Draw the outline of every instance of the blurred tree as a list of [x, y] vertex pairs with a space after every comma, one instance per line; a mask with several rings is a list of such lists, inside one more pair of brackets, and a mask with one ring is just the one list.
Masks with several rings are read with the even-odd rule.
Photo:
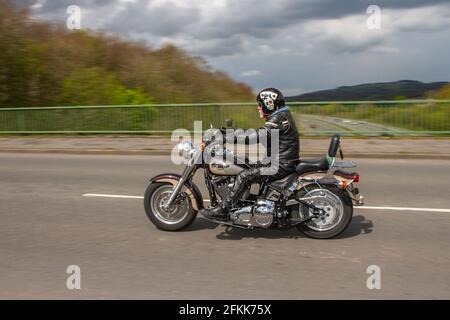
[[97, 67], [76, 70], [64, 80], [60, 99], [59, 103], [63, 105], [113, 105], [136, 104], [148, 104], [154, 102], [154, 99], [140, 89], [131, 89], [123, 86], [114, 74]]

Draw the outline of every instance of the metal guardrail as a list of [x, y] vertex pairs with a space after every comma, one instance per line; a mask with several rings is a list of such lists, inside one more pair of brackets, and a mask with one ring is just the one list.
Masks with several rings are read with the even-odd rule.
[[[217, 127], [223, 125], [225, 119], [234, 119], [238, 127], [246, 128], [259, 127], [263, 123], [256, 111], [256, 102], [247, 103], [214, 103], [178, 104], [120, 105], [88, 106], [65, 106], [18, 108], [0, 108], [0, 134], [169, 134], [175, 129], [184, 128], [192, 132], [194, 121], [203, 121], [203, 129], [208, 128], [210, 123]], [[288, 102], [301, 134], [317, 136], [339, 132], [343, 135], [358, 136], [376, 136], [380, 135], [395, 136], [418, 136], [431, 135], [450, 136], [450, 100], [397, 100], [393, 101], [329, 101], [307, 102]]]

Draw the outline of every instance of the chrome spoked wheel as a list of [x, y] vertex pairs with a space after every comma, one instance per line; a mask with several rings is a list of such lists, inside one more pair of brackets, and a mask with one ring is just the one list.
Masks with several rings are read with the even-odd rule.
[[188, 216], [190, 207], [189, 198], [185, 198], [182, 200], [172, 204], [167, 209], [165, 206], [169, 199], [172, 193], [173, 189], [171, 185], [162, 185], [153, 192], [150, 198], [150, 204], [151, 210], [154, 215], [154, 217], [164, 224], [173, 225], [178, 224], [184, 220]]
[[[317, 189], [310, 192], [311, 196], [315, 197], [315, 199], [307, 202], [323, 210], [324, 214], [312, 219], [306, 224], [308, 228], [313, 229], [311, 230], [322, 232], [331, 230], [337, 226], [338, 226], [342, 219], [344, 210], [344, 207], [341, 199], [329, 190], [325, 189]], [[309, 216], [313, 215], [313, 209], [307, 209]]]
[[302, 197], [306, 201], [325, 211], [318, 216], [314, 216], [312, 210], [302, 205], [299, 208], [300, 218], [305, 219], [313, 216], [314, 218], [296, 227], [307, 236], [316, 239], [327, 239], [335, 237], [342, 233], [349, 225], [353, 215], [353, 208], [352, 201], [347, 191], [332, 185], [325, 185], [321, 186], [317, 184], [313, 185], [309, 185], [300, 190], [296, 196], [301, 199]]
[[175, 200], [173, 204], [167, 208], [165, 207], [173, 191], [173, 185], [169, 183], [150, 183], [147, 187], [144, 196], [144, 206], [147, 216], [153, 224], [162, 230], [171, 231], [177, 231], [185, 228], [192, 224], [196, 217], [197, 212], [193, 207], [192, 199], [189, 197], [183, 197]]

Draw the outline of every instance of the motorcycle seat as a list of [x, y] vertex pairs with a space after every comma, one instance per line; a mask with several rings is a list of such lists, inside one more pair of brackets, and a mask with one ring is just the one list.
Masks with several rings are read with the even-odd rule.
[[300, 159], [296, 167], [296, 172], [300, 175], [304, 174], [305, 173], [316, 171], [326, 171], [329, 169], [329, 165], [328, 161], [326, 157], [321, 157], [323, 158], [313, 159]]
[[286, 189], [292, 185], [296, 179], [297, 178], [297, 174], [295, 173], [291, 173], [289, 174], [283, 178], [280, 179], [269, 183], [268, 185], [273, 188], [279, 191], [282, 191]]

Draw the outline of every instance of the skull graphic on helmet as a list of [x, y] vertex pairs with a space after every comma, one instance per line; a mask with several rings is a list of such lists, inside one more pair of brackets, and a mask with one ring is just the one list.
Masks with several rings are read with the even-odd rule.
[[260, 93], [260, 98], [263, 102], [265, 106], [268, 110], [274, 110], [275, 106], [274, 102], [276, 99], [278, 95], [276, 93], [269, 91], [264, 91]]

